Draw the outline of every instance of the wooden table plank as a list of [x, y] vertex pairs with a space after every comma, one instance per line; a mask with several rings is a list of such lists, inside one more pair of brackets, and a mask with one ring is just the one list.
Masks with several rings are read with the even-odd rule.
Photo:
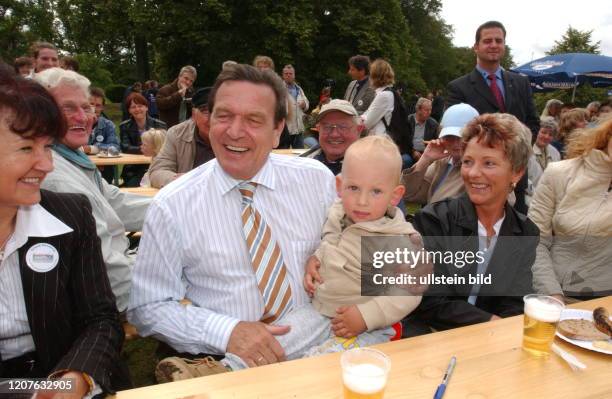
[[95, 165], [100, 166], [127, 165], [146, 164], [151, 164], [151, 157], [146, 156], [141, 154], [131, 154], [123, 153], [118, 157], [100, 157], [96, 155], [89, 155], [89, 157]]
[[[523, 316], [514, 317], [389, 343], [376, 346], [391, 357], [392, 365], [385, 398], [431, 398], [441, 380], [451, 356], [457, 356], [457, 367], [446, 392], [445, 399], [460, 398], [597, 398], [612, 397], [612, 356], [598, 353], [574, 346], [557, 338], [557, 344], [580, 359], [588, 368], [583, 372], [574, 372], [555, 354], [546, 359], [532, 357], [521, 349], [523, 325]], [[289, 398], [342, 398], [342, 389], [339, 353], [314, 358], [304, 359], [229, 373], [119, 392], [117, 399], [155, 398]], [[576, 304], [570, 307], [591, 310], [602, 305], [612, 310], [612, 296]]]

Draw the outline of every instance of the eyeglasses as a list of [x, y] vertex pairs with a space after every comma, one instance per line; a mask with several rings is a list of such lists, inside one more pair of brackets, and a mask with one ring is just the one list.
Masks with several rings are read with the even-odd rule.
[[337, 132], [343, 135], [348, 134], [350, 131], [352, 126], [341, 125], [335, 124], [321, 124], [320, 127], [321, 132], [325, 133], [326, 134], [331, 134], [335, 128]]
[[95, 108], [90, 105], [86, 106], [79, 106], [72, 104], [66, 104], [61, 106], [62, 111], [66, 114], [69, 115], [73, 115], [78, 113], [80, 108], [86, 115], [91, 115], [95, 113]]

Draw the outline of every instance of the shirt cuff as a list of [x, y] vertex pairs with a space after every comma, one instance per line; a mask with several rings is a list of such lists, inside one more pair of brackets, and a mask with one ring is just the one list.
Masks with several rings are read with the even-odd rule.
[[[210, 327], [209, 331], [203, 334], [201, 342], [202, 346], [206, 346], [206, 340], [210, 343], [222, 353], [227, 352], [227, 347], [234, 328], [240, 321], [239, 319], [217, 313], [213, 313], [208, 317], [207, 323]], [[214, 337], [212, 342], [210, 342], [210, 336]]]

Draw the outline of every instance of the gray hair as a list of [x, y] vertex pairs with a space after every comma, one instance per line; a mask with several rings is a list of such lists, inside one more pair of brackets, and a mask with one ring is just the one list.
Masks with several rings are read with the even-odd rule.
[[426, 102], [432, 103], [430, 102], [432, 101], [424, 97], [420, 97], [417, 101], [415, 107], [416, 109], [420, 109]]
[[180, 76], [185, 73], [188, 73], [192, 75], [194, 80], [197, 78], [197, 72], [196, 68], [190, 65], [188, 65], [183, 67], [182, 67], [179, 73], [179, 77]]
[[83, 90], [88, 97], [89, 95], [90, 80], [76, 72], [69, 70], [65, 70], [58, 67], [53, 67], [45, 70], [35, 75], [34, 79], [40, 84], [48, 90], [51, 90], [60, 86], [71, 86]]
[[553, 135], [553, 137], [556, 137], [558, 130], [558, 125], [556, 121], [553, 117], [547, 116], [540, 119], [540, 128], [546, 128], [550, 129]]

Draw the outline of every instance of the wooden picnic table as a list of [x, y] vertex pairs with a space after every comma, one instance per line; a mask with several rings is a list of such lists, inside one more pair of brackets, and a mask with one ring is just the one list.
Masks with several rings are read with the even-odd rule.
[[140, 195], [152, 197], [156, 195], [159, 191], [159, 189], [151, 187], [123, 187], [119, 189], [123, 192], [126, 192]]
[[[556, 338], [556, 343], [587, 365], [587, 369], [580, 372], [573, 372], [566, 363], [553, 353], [546, 359], [532, 357], [521, 349], [523, 329], [523, 315], [393, 342], [375, 346], [390, 356], [392, 365], [384, 398], [432, 398], [443, 376], [452, 355], [457, 357], [457, 364], [443, 399], [462, 398], [480, 399], [493, 398], [612, 398], [612, 356], [580, 348]], [[119, 392], [114, 397], [118, 399], [218, 398], [342, 398], [340, 354], [332, 354], [314, 358], [303, 359], [239, 371]], [[575, 304], [569, 307], [592, 310], [599, 305], [612, 310], [612, 296]]]
[[101, 157], [97, 155], [89, 155], [89, 157], [96, 166], [107, 166], [126, 165], [147, 164], [151, 164], [151, 157], [146, 156], [141, 154], [134, 154], [122, 153], [117, 157]]

